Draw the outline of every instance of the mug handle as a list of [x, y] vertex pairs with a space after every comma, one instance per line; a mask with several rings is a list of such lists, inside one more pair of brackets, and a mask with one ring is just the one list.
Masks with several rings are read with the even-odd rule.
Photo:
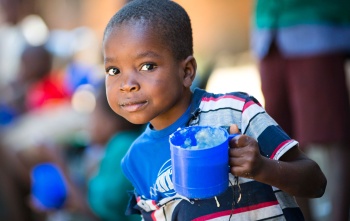
[[228, 139], [229, 141], [236, 137], [236, 136], [240, 136], [242, 134], [238, 133], [234, 133], [236, 134], [229, 134]]

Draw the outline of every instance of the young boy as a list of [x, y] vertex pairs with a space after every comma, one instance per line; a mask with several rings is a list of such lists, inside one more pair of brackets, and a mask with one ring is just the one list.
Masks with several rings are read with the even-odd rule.
[[[196, 61], [193, 55], [193, 45], [191, 23], [186, 11], [176, 3], [168, 0], [134, 0], [127, 4], [112, 17], [106, 28], [103, 42], [106, 77], [106, 88], [109, 105], [118, 114], [135, 124], [149, 123], [145, 131], [132, 145], [122, 161], [122, 167], [125, 175], [133, 183], [135, 200], [130, 203], [130, 212], [141, 212], [143, 220], [230, 220], [304, 220], [303, 216], [292, 196], [311, 197], [321, 197], [325, 191], [326, 180], [318, 165], [300, 152], [297, 142], [289, 137], [264, 110], [254, 98], [244, 93], [212, 94], [200, 89], [190, 90], [196, 71]], [[190, 125], [230, 126], [230, 133], [242, 132], [242, 136], [231, 141], [229, 153], [230, 179], [233, 185], [220, 195], [209, 199], [188, 199], [176, 193], [173, 187], [169, 139], [169, 135], [178, 129]]]

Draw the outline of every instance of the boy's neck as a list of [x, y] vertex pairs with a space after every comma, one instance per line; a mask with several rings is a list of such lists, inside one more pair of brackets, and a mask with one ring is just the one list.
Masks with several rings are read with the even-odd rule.
[[168, 113], [164, 115], [164, 114], [158, 116], [152, 120], [150, 122], [152, 128], [156, 130], [161, 130], [169, 126], [178, 120], [186, 111], [190, 105], [193, 94], [191, 90], [188, 90], [184, 95], [182, 99], [173, 107], [169, 110], [168, 109]]

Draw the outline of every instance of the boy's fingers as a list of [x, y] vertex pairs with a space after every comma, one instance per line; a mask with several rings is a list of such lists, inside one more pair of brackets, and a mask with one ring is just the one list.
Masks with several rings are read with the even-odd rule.
[[229, 129], [229, 133], [232, 134], [234, 134], [239, 133], [239, 129], [237, 125], [236, 124], [232, 124]]

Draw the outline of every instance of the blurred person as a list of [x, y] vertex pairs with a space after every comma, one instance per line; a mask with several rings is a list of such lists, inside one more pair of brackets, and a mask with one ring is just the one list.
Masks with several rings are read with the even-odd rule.
[[52, 69], [52, 65], [53, 55], [46, 49], [44, 45], [34, 46], [27, 45], [21, 55], [19, 72], [17, 75], [16, 79], [9, 84], [3, 94], [2, 101], [13, 109], [17, 115], [19, 115], [55, 104], [60, 104], [63, 102], [68, 102], [70, 98], [70, 95], [64, 83], [64, 75], [58, 71]]
[[[314, 144], [320, 144], [329, 161], [320, 164], [326, 163], [329, 167], [328, 179], [331, 183], [329, 191], [331, 199], [331, 221], [349, 221], [350, 187], [350, 111], [349, 98], [346, 78], [345, 61], [349, 59], [350, 47], [350, 1], [340, 0], [333, 1], [329, 0], [319, 1], [288, 0], [282, 1], [256, 0], [253, 15], [254, 19], [253, 31], [251, 41], [253, 51], [258, 59], [262, 86], [262, 91], [266, 101], [266, 110], [281, 126], [285, 131], [300, 142], [300, 146], [305, 152], [310, 152]], [[308, 221], [314, 220], [308, 199], [299, 198], [298, 201]]]
[[55, 70], [52, 68], [53, 56], [44, 46], [28, 46], [24, 51], [21, 57], [21, 63], [18, 84], [23, 85], [25, 88], [25, 108], [29, 111], [45, 107], [49, 107], [51, 105], [59, 105], [70, 101], [70, 94], [67, 89], [64, 80], [65, 73], [59, 70]]
[[21, 23], [27, 15], [31, 14], [34, 10], [34, 5], [32, 0], [0, 0], [0, 89], [7, 84], [14, 80], [17, 74], [20, 61], [20, 56], [27, 42], [26, 41]]

